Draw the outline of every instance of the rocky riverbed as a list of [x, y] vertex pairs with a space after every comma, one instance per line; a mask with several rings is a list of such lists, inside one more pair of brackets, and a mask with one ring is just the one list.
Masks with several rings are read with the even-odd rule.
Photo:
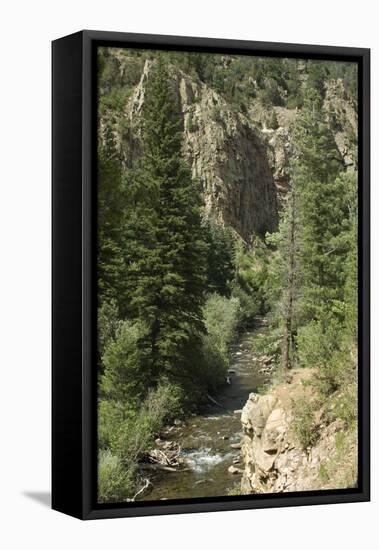
[[174, 446], [178, 449], [179, 468], [166, 469], [158, 468], [153, 473], [149, 472], [151, 483], [150, 490], [141, 495], [141, 500], [152, 500], [223, 496], [228, 494], [240, 482], [244, 466], [241, 457], [241, 444], [243, 436], [241, 420], [241, 412], [251, 392], [255, 392], [270, 378], [270, 365], [253, 351], [253, 340], [264, 327], [260, 322], [254, 330], [244, 332], [233, 347], [231, 364], [229, 374], [229, 383], [219, 395], [213, 397], [216, 402], [212, 402], [197, 415], [193, 416], [185, 422], [167, 428], [157, 443], [157, 448], [168, 448]]

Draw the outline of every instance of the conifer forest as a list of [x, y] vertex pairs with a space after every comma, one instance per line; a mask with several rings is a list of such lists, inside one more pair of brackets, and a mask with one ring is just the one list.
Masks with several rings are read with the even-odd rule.
[[107, 503], [300, 491], [354, 487], [357, 483], [358, 195], [357, 66], [350, 62], [98, 47], [97, 212], [97, 248], [98, 502]]

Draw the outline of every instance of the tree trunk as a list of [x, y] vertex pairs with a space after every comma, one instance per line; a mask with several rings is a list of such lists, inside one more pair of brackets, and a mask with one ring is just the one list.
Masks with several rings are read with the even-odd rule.
[[291, 367], [291, 361], [290, 352], [293, 340], [293, 324], [295, 288], [295, 270], [296, 266], [295, 253], [296, 249], [295, 214], [295, 208], [296, 206], [294, 190], [292, 190], [291, 195], [289, 199], [290, 203], [289, 213], [288, 250], [287, 277], [287, 292], [285, 298], [284, 329], [282, 347], [282, 365], [284, 371], [288, 371]]

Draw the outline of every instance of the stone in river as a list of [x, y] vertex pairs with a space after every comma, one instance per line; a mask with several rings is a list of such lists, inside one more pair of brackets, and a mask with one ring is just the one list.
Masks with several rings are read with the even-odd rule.
[[243, 470], [232, 465], [228, 467], [228, 473], [235, 475], [236, 474], [242, 474], [243, 472]]

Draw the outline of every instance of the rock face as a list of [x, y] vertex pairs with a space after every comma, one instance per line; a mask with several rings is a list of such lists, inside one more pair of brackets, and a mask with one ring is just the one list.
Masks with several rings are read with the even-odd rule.
[[[188, 161], [194, 176], [201, 181], [206, 209], [219, 223], [230, 225], [244, 240], [249, 241], [253, 234], [264, 235], [266, 231], [274, 231], [277, 225], [277, 204], [276, 191], [264, 138], [256, 128], [243, 114], [234, 112], [222, 97], [202, 82], [195, 80], [173, 67], [170, 73], [172, 87], [183, 122], [183, 152]], [[140, 81], [124, 110], [122, 119], [113, 123], [113, 138], [118, 146], [126, 165], [130, 165], [138, 150], [139, 121], [142, 113], [149, 75], [152, 65], [151, 61], [146, 61], [143, 73]], [[100, 123], [100, 136], [105, 140], [111, 122], [104, 116]]]
[[[270, 394], [264, 395], [251, 394], [243, 410], [241, 418], [244, 434], [242, 449], [242, 456], [245, 467], [241, 485], [243, 494], [258, 493], [274, 493], [292, 491], [301, 491], [328, 488], [327, 481], [320, 478], [320, 468], [336, 451], [336, 433], [344, 428], [339, 420], [325, 426], [320, 422], [320, 435], [319, 442], [313, 447], [303, 451], [294, 432], [294, 413], [292, 409], [292, 401], [301, 398], [310, 398], [310, 390], [301, 384], [305, 374], [296, 374], [291, 384], [286, 384], [276, 387]], [[350, 451], [356, 454], [356, 448]]]
[[338, 79], [327, 83], [324, 107], [327, 113], [327, 117], [335, 139], [336, 144], [343, 159], [344, 164], [347, 168], [356, 166], [358, 158], [357, 155], [357, 144], [356, 139], [351, 138], [358, 135], [358, 124], [357, 107], [352, 99], [347, 96], [342, 79]]
[[[249, 117], [257, 127], [261, 127], [261, 133], [265, 140], [267, 147], [269, 164], [279, 197], [284, 196], [290, 187], [290, 160], [293, 155], [292, 139], [293, 127], [302, 110], [298, 108], [292, 109], [276, 106], [269, 110], [256, 103], [252, 103], [249, 113]], [[352, 98], [346, 93], [342, 78], [325, 82], [325, 97], [323, 105], [324, 111], [337, 148], [341, 156], [341, 165], [348, 169], [357, 169], [357, 145], [355, 137], [358, 133], [358, 123], [357, 106]], [[277, 128], [271, 128], [267, 122], [273, 110], [277, 120]]]

